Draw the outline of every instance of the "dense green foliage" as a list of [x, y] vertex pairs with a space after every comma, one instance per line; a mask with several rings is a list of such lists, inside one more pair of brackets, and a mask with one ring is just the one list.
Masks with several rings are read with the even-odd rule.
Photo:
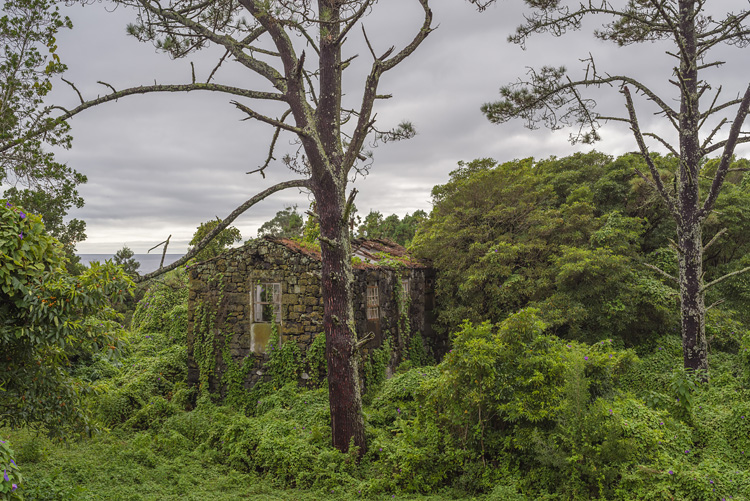
[[[274, 351], [269, 380], [244, 408], [213, 403], [210, 395], [198, 398], [196, 406], [185, 382], [184, 338], [173, 335], [184, 330], [186, 318], [178, 313], [181, 277], [173, 276], [152, 288], [135, 318], [141, 318], [120, 360], [100, 359], [79, 367], [81, 375], [97, 384], [101, 392], [91, 400], [101, 418], [113, 431], [65, 449], [52, 448], [44, 439], [22, 431], [0, 430], [2, 440], [12, 439], [24, 482], [18, 491], [29, 499], [237, 499], [252, 494], [260, 499], [350, 499], [415, 498], [431, 493], [435, 499], [475, 498], [492, 500], [571, 499], [740, 499], [750, 495], [749, 454], [750, 411], [744, 386], [750, 365], [747, 353], [714, 352], [712, 385], [685, 383], [679, 336], [669, 335], [656, 338], [635, 352], [618, 348], [612, 339], [589, 344], [563, 340], [549, 333], [536, 310], [527, 307], [498, 325], [466, 323], [456, 332], [452, 351], [440, 365], [410, 369], [373, 386], [365, 407], [370, 450], [360, 462], [330, 447], [330, 420], [326, 389], [300, 389], [290, 371], [308, 369], [289, 342]], [[740, 346], [750, 346], [750, 335], [744, 332]], [[690, 395], [688, 406], [676, 399]]]
[[411, 242], [418, 229], [428, 216], [423, 210], [417, 210], [411, 215], [407, 213], [401, 220], [397, 214], [392, 214], [384, 218], [380, 212], [375, 210], [371, 210], [358, 227], [357, 232], [357, 237], [370, 239], [383, 238], [391, 240], [403, 246], [408, 246]]
[[302, 216], [297, 211], [297, 206], [295, 204], [277, 212], [275, 216], [271, 220], [264, 223], [259, 229], [257, 233], [259, 238], [266, 236], [282, 238], [292, 238], [297, 239], [301, 237], [304, 223]]
[[[465, 319], [500, 321], [526, 305], [539, 308], [546, 323], [561, 336], [590, 341], [603, 337], [616, 337], [631, 346], [653, 333], [678, 326], [676, 285], [643, 264], [653, 264], [668, 273], [676, 275], [676, 256], [669, 243], [675, 228], [660, 200], [634, 171], [645, 168], [637, 155], [625, 155], [617, 159], [595, 152], [539, 161], [529, 159], [497, 164], [489, 158], [461, 164], [447, 183], [433, 188], [434, 209], [413, 243], [417, 254], [432, 260], [439, 273], [436, 288], [440, 322], [451, 331]], [[729, 231], [712, 246], [706, 258], [706, 281], [747, 264], [746, 212], [750, 206], [750, 187], [741, 174], [731, 176], [707, 227], [706, 241], [724, 227]], [[725, 298], [724, 315], [746, 317], [747, 277], [725, 281], [709, 293], [709, 303]], [[673, 184], [676, 158], [654, 156], [666, 184]]]
[[[231, 226], [224, 229], [199, 252], [194, 257], [195, 260], [200, 261], [206, 260], [216, 256], [228, 249], [235, 243], [241, 242], [241, 236], [240, 231], [235, 227]], [[200, 224], [188, 245], [195, 246], [212, 230], [218, 225], [222, 223], [218, 216], [216, 219]], [[187, 250], [189, 251], [193, 248], [191, 247]]]
[[[56, 36], [60, 30], [72, 28], [69, 18], [60, 15], [56, 2], [47, 0], [5, 0], [0, 19], [0, 121], [0, 144], [19, 139], [46, 120], [43, 116], [48, 110], [42, 102], [52, 89], [52, 79], [66, 70], [57, 53]], [[12, 203], [41, 216], [48, 233], [58, 239], [64, 246], [70, 271], [77, 270], [78, 260], [74, 252], [76, 243], [85, 239], [85, 223], [77, 219], [63, 220], [70, 209], [83, 207], [83, 199], [78, 195], [77, 186], [87, 181], [86, 177], [66, 165], [56, 162], [52, 153], [44, 150], [44, 143], [69, 148], [71, 142], [67, 124], [62, 122], [41, 137], [30, 138], [0, 153], [0, 183], [6, 187], [3, 197]]]
[[124, 246], [119, 250], [117, 251], [113, 257], [113, 262], [123, 268], [123, 271], [133, 278], [137, 278], [139, 276], [138, 269], [140, 267], [140, 263], [134, 258], [134, 253], [128, 246]]
[[0, 352], [2, 356], [0, 363], [0, 423], [15, 426], [26, 425], [40, 427], [52, 436], [62, 439], [71, 429], [78, 433], [90, 433], [89, 414], [82, 401], [87, 386], [72, 375], [69, 368], [71, 359], [116, 356], [121, 346], [122, 329], [111, 305], [129, 294], [132, 281], [119, 269], [112, 264], [94, 265], [79, 276], [69, 275], [64, 268], [65, 260], [61, 244], [46, 233], [40, 218], [2, 200], [0, 207]]

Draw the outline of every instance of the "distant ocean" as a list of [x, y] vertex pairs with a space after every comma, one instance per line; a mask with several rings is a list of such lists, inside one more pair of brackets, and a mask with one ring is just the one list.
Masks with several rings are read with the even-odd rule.
[[[135, 254], [133, 257], [141, 264], [137, 271], [142, 275], [157, 270], [159, 266], [162, 256], [160, 252], [150, 254]], [[115, 255], [111, 254], [79, 254], [82, 264], [86, 265], [92, 261], [96, 261], [103, 262], [108, 259], [112, 259]], [[164, 266], [166, 266], [181, 258], [184, 254], [166, 254], [164, 260]]]

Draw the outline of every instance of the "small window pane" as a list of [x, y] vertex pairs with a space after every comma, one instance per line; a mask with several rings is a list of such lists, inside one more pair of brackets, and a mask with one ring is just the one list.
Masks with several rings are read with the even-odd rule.
[[281, 283], [265, 283], [256, 285], [253, 296], [253, 322], [270, 322], [275, 319], [276, 323], [281, 323]]
[[367, 286], [367, 302], [366, 319], [379, 319], [379, 303], [378, 286]]

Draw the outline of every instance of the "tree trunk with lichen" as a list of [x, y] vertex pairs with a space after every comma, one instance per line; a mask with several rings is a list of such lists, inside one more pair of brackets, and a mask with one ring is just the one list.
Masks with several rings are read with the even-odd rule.
[[325, 176], [312, 188], [315, 195], [320, 225], [320, 241], [322, 261], [322, 273], [321, 282], [324, 311], [323, 325], [326, 336], [326, 352], [332, 437], [333, 446], [342, 451], [348, 451], [351, 444], [359, 448], [358, 455], [366, 453], [366, 445], [362, 412], [360, 377], [358, 373], [359, 355], [356, 345], [357, 337], [354, 327], [351, 254], [351, 249], [346, 214], [345, 182], [339, 182], [330, 176]]
[[683, 349], [684, 367], [696, 370], [708, 370], [707, 345], [705, 333], [705, 318], [706, 310], [702, 288], [702, 262], [703, 258], [701, 232], [700, 224], [687, 231], [684, 229], [680, 231], [679, 240], [680, 251], [679, 256], [679, 278], [681, 313], [681, 329]]
[[702, 156], [699, 135], [700, 121], [699, 102], [697, 43], [693, 0], [681, 0], [679, 7], [680, 32], [682, 36], [682, 52], [679, 71], [681, 83], [681, 94], [679, 118], [680, 160], [678, 175], [678, 209], [677, 226], [680, 300], [681, 306], [681, 328], [684, 364], [684, 368], [708, 370], [707, 345], [705, 334], [705, 318], [706, 312], [703, 287], [703, 253], [700, 191], [698, 183], [700, 163]]

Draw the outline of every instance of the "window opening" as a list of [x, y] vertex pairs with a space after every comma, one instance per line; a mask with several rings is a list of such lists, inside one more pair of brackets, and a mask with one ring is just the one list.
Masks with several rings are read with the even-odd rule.
[[367, 286], [367, 302], [366, 319], [379, 319], [379, 303], [378, 286]]
[[281, 324], [281, 283], [262, 283], [256, 285], [253, 297], [254, 315], [254, 322], [271, 322], [275, 320], [276, 324]]
[[405, 279], [401, 280], [402, 290], [404, 298], [408, 297], [410, 293], [410, 283], [409, 279]]

